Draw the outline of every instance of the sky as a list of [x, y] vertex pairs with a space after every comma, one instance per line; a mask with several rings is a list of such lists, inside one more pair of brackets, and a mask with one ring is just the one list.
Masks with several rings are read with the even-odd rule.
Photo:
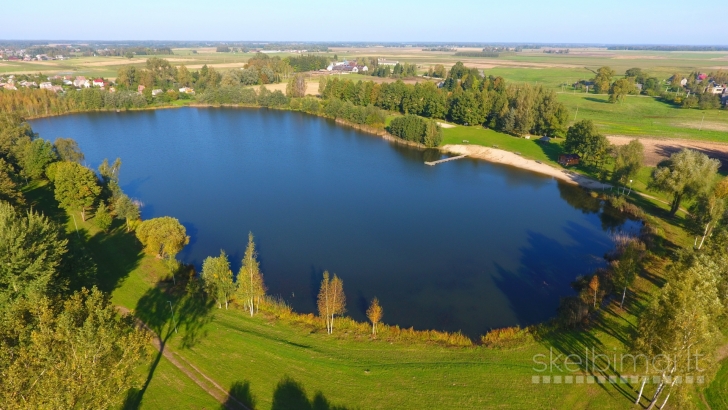
[[367, 0], [363, 1], [323, 0], [312, 2], [289, 0], [125, 0], [121, 2], [103, 2], [87, 0], [60, 3], [56, 0], [29, 0], [24, 2], [22, 15], [7, 15], [0, 24], [0, 39], [51, 40], [198, 40], [221, 41], [321, 41], [410, 42], [498, 42], [728, 45], [728, 1], [711, 2], [710, 7], [692, 7], [690, 2], [670, 0], [615, 0], [598, 2], [593, 0], [436, 0]]

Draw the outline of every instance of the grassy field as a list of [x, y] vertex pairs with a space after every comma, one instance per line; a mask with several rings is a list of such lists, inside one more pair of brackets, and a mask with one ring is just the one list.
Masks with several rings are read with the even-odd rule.
[[[449, 348], [434, 344], [379, 340], [353, 335], [341, 329], [334, 335], [327, 335], [321, 326], [314, 327], [291, 323], [263, 313], [251, 319], [240, 309], [218, 309], [172, 292], [169, 274], [160, 261], [142, 254], [132, 234], [127, 233], [118, 220], [109, 234], [100, 233], [89, 221], [75, 220], [57, 208], [48, 185], [36, 183], [26, 193], [31, 203], [65, 226], [72, 235], [83, 240], [100, 269], [100, 286], [112, 293], [114, 303], [131, 309], [165, 339], [165, 348], [182, 361], [197, 368], [240, 400], [258, 409], [411, 408], [583, 408], [622, 409], [634, 402], [636, 386], [624, 384], [567, 384], [564, 378], [561, 383], [533, 384], [533, 376], [617, 375], [613, 369], [591, 372], [583, 368], [575, 373], [556, 370], [542, 374], [534, 370], [534, 356], [580, 352], [592, 347], [598, 352], [620, 352], [649, 296], [659, 283], [660, 261], [649, 267], [652, 277], [639, 279], [633, 296], [628, 297], [628, 311], [622, 311], [612, 305], [603, 310], [590, 331], [547, 333], [509, 348]], [[143, 391], [130, 392], [127, 408], [218, 408], [219, 404], [165, 358], [155, 354], [139, 367], [140, 378], [148, 380]], [[674, 225], [658, 218], [657, 223], [663, 228], [666, 244], [678, 235]], [[725, 399], [724, 390], [713, 389], [709, 399], [713, 404]], [[170, 315], [168, 300], [175, 305], [175, 321]], [[173, 332], [173, 323], [179, 327], [179, 334]]]
[[589, 119], [594, 121], [602, 133], [609, 135], [622, 135], [665, 138], [667, 137], [728, 142], [728, 110], [704, 110], [675, 108], [670, 105], [646, 96], [628, 96], [623, 103], [608, 103], [608, 95], [580, 94], [566, 93], [559, 94], [559, 98], [569, 109], [572, 115], [572, 121], [575, 115], [577, 120]]
[[[486, 75], [501, 76], [512, 82], [540, 84], [559, 92], [559, 98], [569, 109], [573, 118], [594, 120], [604, 133], [612, 135], [677, 138], [728, 142], [728, 110], [711, 110], [679, 109], [650, 97], [630, 96], [621, 104], [608, 104], [606, 95], [575, 93], [565, 84], [593, 78], [595, 69], [603, 65], [611, 66], [620, 76], [628, 68], [639, 67], [663, 80], [676, 72], [686, 75], [693, 71], [709, 72], [728, 68], [728, 52], [691, 52], [613, 51], [602, 49], [575, 49], [569, 54], [546, 54], [538, 50], [527, 50], [521, 53], [504, 53], [498, 58], [469, 58], [456, 56], [451, 52], [424, 52], [419, 49], [403, 47], [369, 47], [365, 48], [334, 48], [323, 54], [333, 58], [382, 57], [393, 60], [418, 64], [422, 73], [435, 64], [451, 65], [460, 60], [467, 65], [483, 69]], [[120, 67], [129, 64], [144, 66], [147, 56], [138, 56], [132, 59], [121, 57], [80, 57], [62, 61], [24, 62], [0, 62], [0, 73], [34, 73], [83, 75], [89, 77], [115, 78]], [[243, 67], [252, 53], [216, 53], [213, 48], [190, 49], [173, 49], [174, 55], [155, 56], [169, 60], [176, 65], [184, 64], [191, 69], [199, 69], [203, 64], [223, 70]], [[347, 75], [351, 80], [367, 80], [373, 77], [358, 75]], [[275, 53], [271, 56], [287, 57], [288, 53]], [[275, 89], [285, 88], [281, 85], [273, 85]], [[318, 88], [311, 87], [312, 92]]]

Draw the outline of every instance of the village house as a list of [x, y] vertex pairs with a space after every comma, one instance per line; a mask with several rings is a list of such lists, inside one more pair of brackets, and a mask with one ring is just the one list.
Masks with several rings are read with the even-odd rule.
[[153, 89], [152, 91], [152, 95], [153, 97], [163, 93], [163, 90], [161, 89]]
[[105, 84], [103, 79], [99, 78], [95, 79], [94, 78], [92, 85], [95, 87], [99, 87], [103, 88]]
[[328, 66], [326, 70], [329, 71], [348, 73], [368, 72], [368, 67], [366, 66], [359, 65], [354, 61], [345, 61], [333, 63]]
[[195, 94], [194, 89], [187, 87], [183, 87], [178, 89], [180, 93], [189, 94]]
[[378, 65], [385, 66], [394, 66], [400, 63], [397, 61], [391, 61], [381, 58], [379, 58], [378, 61]]
[[712, 83], [711, 85], [707, 87], [706, 91], [708, 91], [712, 93], [713, 94], [723, 94], [726, 89], [726, 86], [722, 84]]
[[14, 91], [18, 89], [11, 83], [7, 83], [9, 84], [5, 84], [3, 88], [7, 90], [11, 90]]
[[140, 94], [142, 94], [145, 88], [145, 86], [143, 85], [138, 85], [137, 92]]
[[81, 76], [77, 76], [75, 80], [73, 81], [73, 85], [78, 88], [87, 88], [91, 87], [89, 82], [85, 77]]
[[52, 87], [52, 83], [50, 82], [41, 82], [39, 86], [40, 89], [50, 89]]

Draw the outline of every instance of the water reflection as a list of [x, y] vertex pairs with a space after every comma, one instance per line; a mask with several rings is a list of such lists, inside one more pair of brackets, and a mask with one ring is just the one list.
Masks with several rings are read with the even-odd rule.
[[250, 231], [255, 233], [263, 272], [271, 294], [280, 296], [300, 312], [313, 312], [323, 270], [342, 276], [349, 302], [348, 315], [365, 321], [364, 311], [372, 297], [378, 297], [384, 308], [384, 323], [425, 328], [460, 330], [475, 336], [493, 327], [533, 323], [553, 316], [559, 297], [571, 293], [568, 283], [602, 263], [601, 256], [611, 248], [608, 230], [631, 229], [639, 225], [613, 213], [584, 191], [538, 174], [467, 158], [430, 167], [423, 163], [444, 157], [439, 151], [418, 149], [394, 143], [305, 114], [267, 110], [186, 108], [148, 112], [87, 114], [35, 120], [32, 125], [44, 138], [71, 137], [78, 141], [90, 165], [95, 167], [105, 158], [122, 157], [121, 185], [131, 196], [144, 201], [143, 218], [172, 215], [185, 224], [192, 239], [179, 258], [199, 266], [204, 258], [225, 249], [236, 272]]

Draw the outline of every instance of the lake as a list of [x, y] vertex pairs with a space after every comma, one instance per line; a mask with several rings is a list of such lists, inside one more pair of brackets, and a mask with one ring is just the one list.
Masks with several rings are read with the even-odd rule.
[[298, 312], [312, 312], [324, 269], [343, 278], [349, 315], [362, 321], [371, 298], [378, 297], [384, 309], [383, 322], [417, 329], [460, 330], [474, 337], [496, 327], [533, 324], [554, 317], [560, 296], [574, 294], [569, 285], [576, 277], [604, 265], [603, 254], [612, 248], [611, 231], [638, 229], [638, 223], [603, 212], [600, 203], [583, 190], [535, 173], [467, 158], [427, 167], [423, 161], [442, 158], [438, 151], [401, 146], [324, 119], [300, 113], [259, 109], [211, 108], [184, 108], [151, 111], [70, 115], [30, 121], [42, 138], [70, 137], [78, 141], [89, 166], [96, 168], [104, 158], [122, 158], [120, 182], [126, 194], [143, 202], [143, 219], [169, 215], [182, 221], [192, 241], [177, 257], [199, 268], [205, 256], [217, 256], [222, 248], [229, 254], [234, 272], [238, 271], [249, 231], [255, 235], [262, 270], [270, 294], [282, 297]]

